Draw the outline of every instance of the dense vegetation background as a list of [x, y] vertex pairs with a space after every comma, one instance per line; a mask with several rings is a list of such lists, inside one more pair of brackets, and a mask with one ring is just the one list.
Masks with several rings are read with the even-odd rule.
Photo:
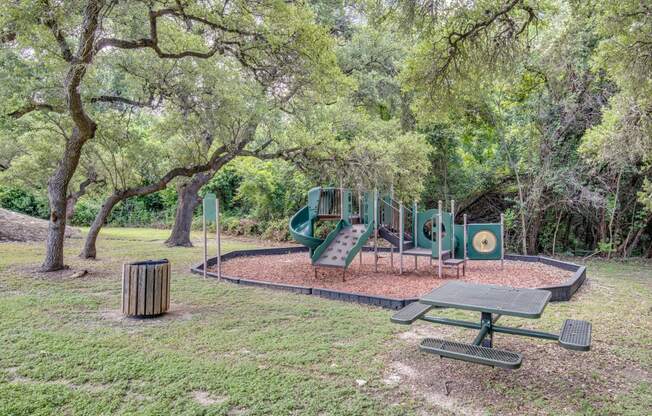
[[[487, 0], [472, 2], [315, 0], [306, 2], [234, 2], [233, 11], [207, 9], [198, 2], [159, 2], [172, 10], [155, 16], [170, 16], [160, 24], [158, 40], [174, 51], [202, 46], [214, 29], [223, 45], [216, 60], [169, 59], [147, 42], [128, 44], [105, 38], [97, 42], [114, 47], [94, 60], [82, 90], [87, 110], [97, 121], [97, 129], [85, 145], [67, 190], [69, 224], [174, 227], [183, 235], [182, 205], [198, 220], [198, 195], [215, 191], [224, 202], [226, 231], [286, 240], [288, 218], [304, 203], [309, 187], [342, 184], [359, 189], [392, 189], [406, 202], [416, 199], [432, 207], [438, 199], [458, 201], [458, 214], [467, 213], [472, 221], [494, 221], [505, 212], [510, 250], [520, 252], [573, 253], [612, 256], [652, 255], [652, 6], [645, 1]], [[0, 206], [43, 218], [51, 217], [48, 185], [74, 130], [64, 96], [54, 93], [67, 71], [57, 47], [81, 25], [90, 11], [75, 3], [54, 5], [44, 2], [37, 5], [7, 5], [1, 16], [0, 113]], [[135, 38], [143, 35], [150, 2], [90, 2], [134, 19], [106, 18], [110, 33]], [[145, 47], [157, 52], [140, 56], [131, 50]], [[94, 248], [86, 246], [86, 255], [94, 258]]]

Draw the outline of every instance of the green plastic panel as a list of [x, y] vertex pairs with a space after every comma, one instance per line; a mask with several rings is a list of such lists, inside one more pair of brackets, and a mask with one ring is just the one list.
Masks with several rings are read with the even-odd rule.
[[464, 259], [464, 228], [463, 224], [455, 224], [454, 228], [455, 240], [455, 245], [454, 258], [459, 259]]
[[317, 216], [318, 208], [320, 197], [321, 191], [321, 187], [316, 187], [309, 190], [308, 194], [308, 198], [309, 218], [311, 220]]
[[352, 214], [352, 208], [353, 204], [352, 199], [352, 194], [351, 190], [347, 189], [343, 189], [343, 213], [342, 218], [343, 218], [349, 222], [350, 222], [350, 218]]
[[203, 202], [203, 213], [205, 220], [207, 224], [211, 224], [216, 223], [216, 195], [212, 193], [204, 195]]
[[362, 223], [365, 224], [371, 224], [374, 220], [374, 191], [368, 191], [363, 193], [363, 211], [362, 209], [363, 214]]
[[[434, 243], [436, 248], [437, 240], [437, 233], [436, 222], [438, 214], [438, 209], [430, 209], [426, 211], [419, 212], [417, 218], [418, 218], [417, 227], [418, 232], [417, 241], [419, 247], [424, 248], [431, 249]], [[452, 221], [452, 216], [449, 212], [442, 211], [442, 223], [445, 234], [442, 240], [442, 250], [450, 250], [452, 245], [451, 236], [450, 238], [449, 231], [453, 228], [451, 227]], [[425, 234], [424, 227], [429, 220], [430, 222], [433, 217], [435, 217], [435, 228], [433, 238], [432, 240]]]
[[337, 236], [344, 226], [348, 224], [343, 220], [339, 220], [335, 228], [331, 231], [323, 242], [316, 248], [312, 254], [311, 259], [313, 263], [318, 260], [331, 243]]
[[[502, 241], [500, 224], [492, 223], [488, 223], [484, 224], [467, 224], [467, 254], [470, 260], [497, 260], [501, 259], [501, 253]], [[483, 231], [488, 231], [495, 237], [496, 243], [494, 249], [490, 252], [479, 252], [474, 248], [473, 243], [474, 236]]]

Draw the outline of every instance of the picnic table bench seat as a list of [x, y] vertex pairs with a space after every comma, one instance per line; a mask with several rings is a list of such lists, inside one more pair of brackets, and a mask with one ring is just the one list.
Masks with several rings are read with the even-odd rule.
[[434, 307], [434, 306], [419, 302], [412, 302], [394, 314], [391, 318], [391, 322], [399, 324], [407, 325], [411, 324], [422, 316]]
[[590, 322], [581, 320], [577, 320], [567, 319], [564, 323], [560, 332], [559, 339], [558, 341], [560, 346], [567, 349], [581, 351], [586, 351], [590, 350], [592, 326]]
[[422, 351], [438, 355], [443, 357], [481, 364], [495, 367], [499, 367], [509, 369], [515, 369], [520, 367], [522, 362], [522, 356], [518, 353], [475, 345], [433, 338], [426, 338], [421, 342], [420, 347]]

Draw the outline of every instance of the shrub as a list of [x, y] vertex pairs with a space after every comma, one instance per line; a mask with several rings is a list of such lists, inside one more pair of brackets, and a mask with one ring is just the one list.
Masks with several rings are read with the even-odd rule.
[[261, 237], [264, 239], [278, 241], [287, 241], [290, 239], [289, 226], [288, 228], [289, 219], [285, 218], [286, 219], [281, 219], [271, 220], [266, 223]]
[[49, 204], [46, 198], [37, 194], [24, 189], [0, 186], [0, 207], [13, 211], [40, 218], [45, 219], [49, 218]]

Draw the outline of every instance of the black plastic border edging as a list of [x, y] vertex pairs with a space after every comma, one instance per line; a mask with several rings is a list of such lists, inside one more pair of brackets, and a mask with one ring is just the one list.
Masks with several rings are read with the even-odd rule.
[[[222, 280], [231, 283], [249, 286], [272, 289], [317, 296], [328, 299], [352, 302], [396, 310], [418, 300], [418, 298], [395, 299], [379, 296], [345, 292], [321, 288], [315, 288], [241, 278], [234, 276], [228, 276], [222, 275]], [[541, 287], [537, 289], [547, 290], [552, 293], [550, 301], [568, 301], [584, 282], [586, 278], [586, 267], [571, 263], [540, 256], [511, 255], [505, 255], [506, 260], [530, 262], [539, 262], [568, 271], [574, 271], [573, 276], [561, 285]], [[225, 261], [233, 258], [266, 255], [274, 255], [305, 252], [309, 251], [306, 247], [299, 246], [287, 247], [241, 250], [230, 252], [222, 255], [220, 260]], [[191, 268], [191, 273], [203, 275], [203, 262]], [[213, 257], [207, 260], [208, 267], [217, 264], [217, 257]], [[209, 271], [206, 275], [217, 279], [217, 274]], [[362, 247], [365, 252], [373, 251], [373, 247]], [[389, 252], [389, 248], [377, 248], [383, 252]]]

